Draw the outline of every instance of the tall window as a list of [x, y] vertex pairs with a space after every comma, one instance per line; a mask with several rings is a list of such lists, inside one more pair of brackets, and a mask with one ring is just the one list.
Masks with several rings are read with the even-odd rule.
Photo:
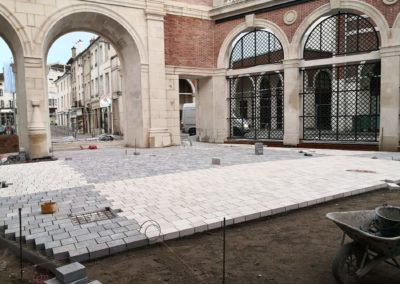
[[105, 76], [105, 91], [108, 95], [110, 91], [110, 82], [109, 73], [106, 73]]

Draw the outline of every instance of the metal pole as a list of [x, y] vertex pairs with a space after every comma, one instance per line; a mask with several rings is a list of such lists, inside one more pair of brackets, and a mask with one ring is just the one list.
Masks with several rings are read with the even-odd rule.
[[223, 223], [223, 279], [222, 283], [225, 284], [225, 270], [226, 256], [225, 258], [226, 252], [226, 219], [224, 216]]
[[20, 278], [22, 281], [23, 277], [23, 269], [22, 252], [22, 213], [21, 215], [22, 208], [20, 208], [18, 209], [19, 213], [19, 220], [20, 232], [19, 236], [20, 250]]

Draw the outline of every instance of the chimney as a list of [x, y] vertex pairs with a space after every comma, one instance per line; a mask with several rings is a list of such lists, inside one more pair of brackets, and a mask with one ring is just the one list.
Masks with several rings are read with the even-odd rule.
[[72, 52], [72, 58], [74, 59], [76, 56], [76, 48], [74, 47], [73, 46], [71, 50]]

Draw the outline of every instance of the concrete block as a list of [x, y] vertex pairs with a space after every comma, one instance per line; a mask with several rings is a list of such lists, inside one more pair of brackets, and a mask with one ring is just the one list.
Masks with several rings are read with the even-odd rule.
[[53, 240], [55, 241], [65, 239], [71, 238], [70, 237], [69, 233], [65, 232], [63, 233], [52, 235]]
[[71, 251], [69, 251], [69, 260], [72, 262], [81, 262], [88, 261], [90, 258], [88, 249], [86, 247], [82, 247]]
[[38, 238], [34, 240], [35, 246], [35, 248], [39, 250], [43, 250], [45, 247], [45, 243], [52, 242], [52, 238], [50, 236], [46, 236], [44, 237]]
[[74, 244], [69, 244], [71, 245], [62, 246], [53, 248], [52, 250], [53, 254], [53, 257], [58, 260], [63, 260], [68, 259], [69, 253], [69, 251], [75, 250], [76, 248]]
[[44, 282], [44, 284], [64, 284], [62, 283], [55, 278], [51, 278], [53, 279], [50, 279]]
[[94, 281], [93, 281], [87, 284], [102, 284], [100, 281], [96, 280]]
[[57, 280], [63, 283], [69, 283], [82, 279], [86, 277], [86, 270], [85, 266], [84, 266], [78, 262], [75, 262], [70, 264], [62, 266], [57, 268], [55, 274]]
[[124, 238], [124, 240], [126, 244], [128, 249], [131, 249], [140, 247], [145, 246], [148, 244], [148, 240], [146, 236], [142, 234]]
[[112, 240], [110, 236], [106, 236], [98, 238], [95, 239], [97, 243], [101, 244], [99, 243], [111, 242]]
[[91, 260], [95, 259], [109, 255], [109, 248], [106, 243], [101, 243], [103, 244], [98, 244], [92, 245], [88, 247], [89, 255]]
[[123, 239], [120, 239], [116, 240], [107, 242], [107, 244], [109, 248], [109, 253], [112, 254], [118, 253], [126, 250], [127, 249], [127, 245], [125, 243]]
[[76, 243], [75, 246], [78, 248], [82, 248], [86, 247], [86, 248], [92, 245], [93, 245], [97, 244], [95, 240], [96, 239], [90, 239], [92, 240], [88, 240]]
[[81, 235], [90, 234], [89, 230], [86, 228], [82, 228], [84, 229], [80, 229], [69, 231], [70, 236], [73, 237], [79, 236]]
[[96, 232], [97, 233], [92, 233], [78, 236], [76, 237], [78, 241], [79, 242], [88, 240], [93, 239], [95, 239], [101, 236]]
[[76, 238], [68, 238], [66, 239], [62, 239], [61, 241], [62, 245], [66, 245], [73, 244], [77, 243], [77, 242]]

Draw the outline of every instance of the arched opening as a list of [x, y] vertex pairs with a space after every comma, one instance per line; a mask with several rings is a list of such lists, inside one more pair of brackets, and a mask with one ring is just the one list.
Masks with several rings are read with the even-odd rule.
[[181, 127], [182, 125], [182, 116], [183, 108], [184, 104], [194, 104], [195, 102], [195, 96], [194, 98], [195, 92], [195, 86], [193, 81], [189, 79], [179, 79], [179, 104], [180, 116]]
[[74, 32], [62, 36], [53, 44], [49, 51], [47, 60], [49, 115], [52, 137], [59, 140], [59, 136], [92, 137], [105, 134], [123, 134], [121, 122], [122, 99], [120, 70], [122, 69], [117, 53], [110, 42], [103, 38], [92, 33]]
[[236, 75], [229, 78], [230, 84], [230, 138], [242, 138], [255, 140], [260, 139], [283, 140], [283, 72], [277, 66], [277, 70], [273, 72], [265, 72], [248, 75], [249, 71], [245, 69], [256, 66], [281, 63], [284, 57], [282, 45], [278, 39], [271, 31], [257, 29], [241, 34], [233, 42], [230, 57], [230, 68], [243, 72], [243, 75]]
[[[303, 58], [310, 61], [309, 67], [302, 70], [303, 82], [302, 104], [303, 140], [311, 140], [365, 142], [377, 142], [379, 134], [379, 127], [372, 127], [372, 122], [375, 126], [379, 117], [379, 112], [376, 108], [379, 104], [379, 94], [372, 99], [370, 93], [380, 93], [380, 68], [380, 62], [373, 58], [369, 57], [370, 53], [379, 49], [380, 42], [378, 30], [374, 23], [365, 15], [359, 15], [351, 13], [340, 13], [327, 17], [323, 17], [311, 26], [306, 35], [303, 51]], [[350, 60], [351, 56], [358, 54], [358, 59]], [[326, 64], [323, 59], [331, 59]], [[363, 57], [365, 55], [365, 60], [359, 61]]]
[[[1, 85], [0, 107], [0, 132], [7, 135], [0, 134], [1, 139], [0, 146], [0, 153], [18, 152], [22, 148], [29, 152], [29, 143], [27, 130], [28, 128], [27, 104], [26, 99], [24, 62], [24, 52], [20, 37], [16, 29], [8, 20], [13, 19], [3, 17], [0, 13], [0, 52], [1, 56], [0, 60], [2, 65], [0, 71], [2, 79]], [[17, 24], [14, 20], [13, 24]]]
[[[74, 132], [88, 132], [93, 135], [108, 133], [123, 134], [127, 145], [136, 145], [142, 147], [148, 147], [148, 128], [149, 121], [145, 115], [141, 81], [141, 54], [131, 32], [117, 20], [103, 14], [95, 12], [77, 12], [58, 19], [49, 29], [44, 40], [43, 51], [46, 59], [50, 48], [57, 39], [70, 32], [78, 31], [94, 33], [99, 36], [93, 39], [88, 48], [81, 53], [76, 54], [76, 46], [72, 51], [71, 59], [72, 63], [65, 78], [60, 78], [60, 85], [69, 84], [71, 89], [64, 95], [71, 105], [71, 110], [66, 110], [69, 117], [64, 117], [64, 124]], [[72, 82], [67, 82], [69, 77]]]

